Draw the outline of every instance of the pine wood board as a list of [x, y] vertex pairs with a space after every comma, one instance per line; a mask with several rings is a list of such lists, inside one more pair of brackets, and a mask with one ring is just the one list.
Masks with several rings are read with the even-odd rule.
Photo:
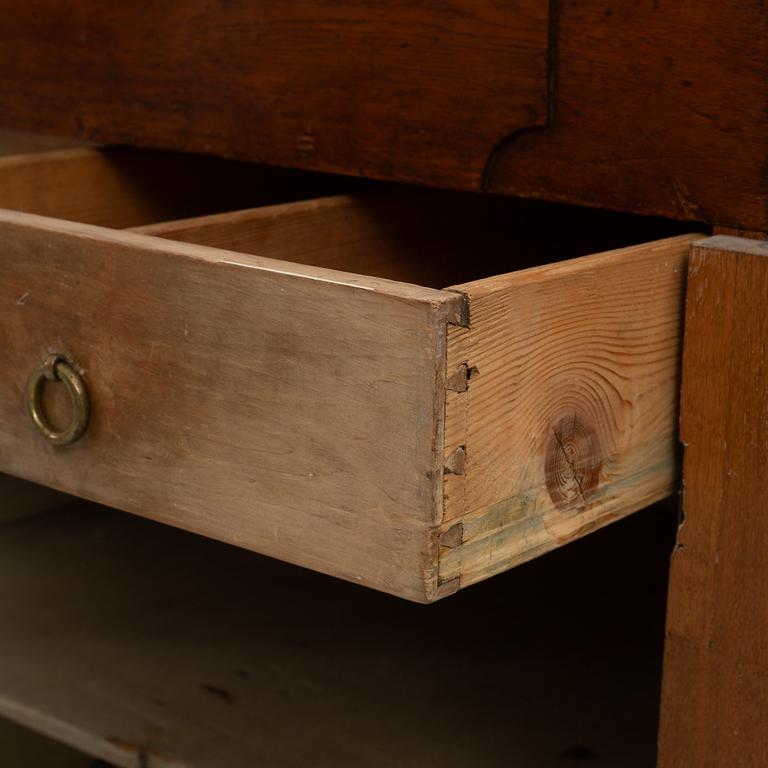
[[[439, 281], [435, 281], [433, 259], [423, 251], [417, 252], [418, 245], [436, 234], [423, 226], [425, 196], [405, 188], [364, 196], [342, 195], [169, 221], [132, 228], [137, 233], [310, 265], [438, 287]], [[459, 215], [460, 201], [452, 200], [451, 210]], [[420, 221], [414, 221], [414, 205], [423, 213]], [[429, 212], [434, 214], [434, 202]]]
[[472, 372], [464, 391], [447, 394], [444, 508], [439, 568], [440, 582], [459, 589], [568, 542], [673, 493], [677, 482], [677, 411], [684, 286], [688, 249], [700, 236], [688, 235], [536, 268], [453, 288], [468, 299], [468, 327], [450, 331], [447, 373]]

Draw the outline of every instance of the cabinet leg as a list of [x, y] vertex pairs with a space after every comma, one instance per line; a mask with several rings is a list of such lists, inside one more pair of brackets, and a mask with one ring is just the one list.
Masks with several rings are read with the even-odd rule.
[[688, 280], [681, 409], [681, 438], [684, 445], [683, 514], [670, 574], [659, 748], [659, 768], [765, 768], [768, 764], [768, 469], [764, 465], [768, 456], [768, 243], [727, 236], [717, 236], [693, 245]]

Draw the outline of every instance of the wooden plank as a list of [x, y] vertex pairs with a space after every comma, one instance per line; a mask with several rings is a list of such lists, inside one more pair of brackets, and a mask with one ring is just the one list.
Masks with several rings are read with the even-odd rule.
[[7, 15], [0, 27], [0, 67], [6, 76], [0, 87], [0, 125], [60, 133], [78, 133], [100, 141], [149, 145], [234, 156], [283, 165], [402, 179], [479, 185], [487, 157], [499, 140], [513, 131], [547, 122], [549, 5], [539, 0], [510, 0], [502, 4], [486, 0], [444, 2], [387, 0], [373, 4], [364, 0], [328, 1], [236, 0], [213, 6], [205, 0], [187, 0], [170, 8], [149, 4], [138, 14], [130, 3], [80, 0], [75, 8], [49, 0], [31, 0]]
[[[464, 395], [466, 412], [459, 415], [447, 408], [446, 436], [452, 436], [447, 451], [464, 445], [463, 488], [459, 494], [447, 489], [439, 570], [441, 581], [464, 587], [566, 543], [671, 494], [676, 484], [676, 422], [683, 293], [688, 248], [700, 236], [688, 235], [522, 271], [456, 287], [469, 300], [469, 326], [464, 334], [448, 335], [449, 343], [461, 346], [456, 353], [449, 348], [449, 378], [459, 365], [473, 371]], [[466, 426], [463, 438], [456, 436], [455, 420]]]
[[339, 185], [322, 176], [227, 161], [216, 158], [128, 148], [91, 149], [79, 148], [5, 156], [0, 156], [0, 207], [91, 224], [120, 228], [235, 208], [290, 200], [320, 194]]
[[692, 250], [688, 283], [681, 409], [681, 437], [684, 447], [684, 514], [672, 560], [667, 619], [659, 761], [661, 768], [689, 765], [711, 768], [723, 766], [760, 767], [768, 765], [768, 694], [765, 682], [768, 675], [768, 519], [766, 515], [767, 481], [761, 469], [768, 440], [766, 397], [768, 374], [765, 363], [768, 334], [768, 243], [718, 235], [697, 244]]
[[[674, 508], [656, 509], [427, 610], [399, 600], [112, 510], [85, 505], [0, 533], [0, 713], [124, 768], [241, 768], [281, 766], [296, 768], [500, 768], [554, 768], [591, 755], [595, 765], [646, 768], [654, 762], [667, 563], [674, 534]], [[0, 741], [3, 768], [39, 768], [34, 762], [11, 766]]]
[[693, 0], [669, 3], [629, 0], [557, 1], [553, 28], [554, 72], [553, 119], [546, 129], [521, 132], [501, 143], [489, 164], [486, 178], [488, 191], [549, 199], [758, 230], [768, 230], [768, 178], [763, 172], [768, 156], [768, 6], [752, 0], [724, 3], [720, 0]]
[[262, 2], [257, 5], [241, 0], [214, 7], [201, 0], [146, 8], [138, 15], [128, 3], [80, 0], [75, 8], [50, 0], [29, 0], [9, 7], [0, 26], [0, 124], [106, 141], [206, 152], [349, 174], [534, 197], [768, 231], [768, 180], [763, 172], [768, 156], [768, 9], [763, 2], [708, 0], [669, 3], [629, 0], [546, 0], [419, 2]]
[[[440, 512], [446, 323], [460, 312], [462, 301], [457, 294], [8, 211], [1, 213], [0, 346], [5, 357], [0, 382], [0, 470], [418, 601], [429, 599], [435, 582], [434, 529]], [[92, 421], [83, 440], [65, 449], [50, 447], [35, 431], [24, 409], [22, 392], [32, 369], [51, 349], [68, 354], [83, 371], [92, 402]]]

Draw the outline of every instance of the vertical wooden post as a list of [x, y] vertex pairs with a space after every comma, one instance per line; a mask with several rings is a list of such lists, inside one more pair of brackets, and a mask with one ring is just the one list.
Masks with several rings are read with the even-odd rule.
[[689, 266], [681, 407], [681, 438], [685, 447], [683, 517], [672, 562], [667, 623], [659, 751], [659, 768], [766, 768], [768, 761], [768, 470], [768, 243], [718, 235], [694, 244]]

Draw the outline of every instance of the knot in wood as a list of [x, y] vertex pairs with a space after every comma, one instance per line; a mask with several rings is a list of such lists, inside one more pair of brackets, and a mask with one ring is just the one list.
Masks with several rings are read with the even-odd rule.
[[559, 510], [565, 512], [581, 512], [588, 508], [590, 498], [598, 486], [602, 464], [602, 456], [596, 432], [590, 421], [582, 415], [574, 413], [563, 417], [552, 426], [547, 446], [545, 464], [545, 480], [548, 492], [552, 501]]

